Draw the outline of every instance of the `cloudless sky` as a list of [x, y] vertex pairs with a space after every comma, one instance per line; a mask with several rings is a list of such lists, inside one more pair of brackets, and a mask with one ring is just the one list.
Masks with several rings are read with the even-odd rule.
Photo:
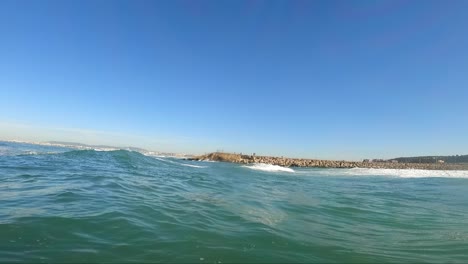
[[468, 154], [468, 0], [436, 1], [423, 0], [401, 1], [278, 1], [272, 0], [258, 1], [108, 1], [36, 1], [2, 0], [0, 4], [0, 139], [41, 140], [63, 140], [80, 142], [138, 146], [154, 150], [196, 153], [210, 152], [219, 149], [237, 152], [317, 158], [351, 159], [444, 154]]

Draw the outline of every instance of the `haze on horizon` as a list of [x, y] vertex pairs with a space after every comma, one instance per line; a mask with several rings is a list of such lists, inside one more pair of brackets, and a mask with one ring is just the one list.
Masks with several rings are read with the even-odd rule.
[[0, 2], [0, 119], [0, 140], [61, 141], [136, 147], [167, 152], [202, 153], [221, 149], [225, 151], [329, 159], [391, 158], [401, 156], [468, 154], [468, 16], [468, 1], [221, 1], [7, 1]]

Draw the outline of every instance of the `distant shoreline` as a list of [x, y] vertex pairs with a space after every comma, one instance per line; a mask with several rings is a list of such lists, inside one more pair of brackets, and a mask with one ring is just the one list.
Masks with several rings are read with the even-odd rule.
[[186, 158], [193, 157], [193, 155], [181, 153], [164, 152], [158, 151], [147, 150], [139, 147], [125, 146], [96, 145], [93, 145], [75, 142], [51, 141], [38, 141], [40, 142], [17, 140], [4, 140], [0, 139], [0, 142], [4, 142], [22, 144], [27, 144], [43, 146], [54, 147], [60, 147], [72, 149], [77, 150], [90, 150], [107, 151], [120, 150], [135, 151], [140, 153], [144, 155], [155, 156], [169, 157], [182, 158]]
[[243, 164], [258, 163], [262, 163], [287, 167], [300, 167], [323, 168], [364, 168], [387, 169], [410, 169], [433, 170], [468, 170], [468, 163], [459, 163], [455, 164], [451, 163], [406, 163], [384, 162], [367, 162], [345, 161], [324, 160], [312, 159], [289, 158], [281, 157], [246, 155], [230, 153], [215, 152], [204, 155], [188, 158], [188, 160], [201, 161], [218, 161]]

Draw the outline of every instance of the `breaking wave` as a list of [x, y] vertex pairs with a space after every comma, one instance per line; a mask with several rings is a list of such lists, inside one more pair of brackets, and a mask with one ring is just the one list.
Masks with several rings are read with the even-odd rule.
[[302, 169], [296, 173], [303, 175], [318, 176], [386, 176], [390, 177], [411, 178], [468, 178], [468, 171], [464, 170], [431, 170], [409, 169], [385, 169], [365, 168], [335, 169], [330, 168], [326, 169]]
[[205, 168], [208, 166], [204, 166], [194, 165], [190, 164], [180, 163], [180, 165], [188, 167], [199, 168]]
[[[435, 171], [372, 169], [290, 168], [265, 164], [234, 164], [222, 162], [211, 163], [147, 156], [135, 151], [121, 150], [108, 151], [59, 149], [15, 143], [0, 143], [0, 151], [9, 155], [0, 155], [0, 222], [1, 246], [0, 263], [21, 262], [75, 262], [80, 259], [90, 262], [139, 262], [224, 263], [234, 262], [255, 263], [345, 263], [350, 261], [374, 263], [403, 263], [414, 262], [437, 263], [465, 263], [468, 258], [468, 205], [467, 201], [468, 183], [468, 171]], [[44, 151], [60, 151], [55, 154], [38, 154]], [[13, 155], [29, 151], [30, 155]], [[207, 165], [207, 169], [196, 168]]]
[[271, 172], [289, 172], [291, 173], [296, 172], [293, 169], [276, 165], [267, 164], [261, 163], [254, 163], [256, 164], [245, 166], [241, 166], [243, 167], [251, 169], [256, 170]]

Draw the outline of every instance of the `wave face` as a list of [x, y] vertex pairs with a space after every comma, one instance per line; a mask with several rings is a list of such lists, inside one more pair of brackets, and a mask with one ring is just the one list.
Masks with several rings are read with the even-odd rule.
[[462, 171], [375, 170], [371, 169], [311, 169], [295, 168], [293, 172], [272, 166], [257, 164], [245, 166], [220, 162], [196, 162], [172, 158], [154, 157], [126, 150], [77, 150], [0, 142], [0, 249], [0, 262], [182, 262], [186, 263], [271, 262], [333, 262], [396, 263], [405, 262], [464, 263], [468, 258], [468, 181]]

